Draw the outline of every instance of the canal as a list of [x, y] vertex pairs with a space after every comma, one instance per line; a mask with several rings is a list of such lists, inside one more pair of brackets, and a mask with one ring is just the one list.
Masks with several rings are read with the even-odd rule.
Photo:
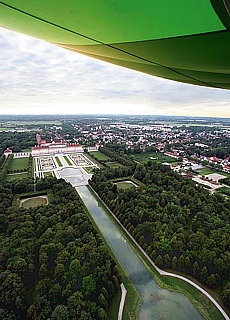
[[131, 280], [142, 300], [139, 312], [139, 320], [146, 320], [172, 319], [181, 320], [197, 320], [204, 319], [198, 311], [189, 300], [182, 294], [159, 288], [156, 282], [150, 272], [146, 268], [142, 262], [137, 256], [116, 227], [112, 222], [103, 209], [99, 206], [97, 201], [90, 192], [86, 186], [81, 186], [76, 188], [76, 189], [84, 203], [98, 227], [106, 240], [111, 247], [114, 253], [125, 271]]

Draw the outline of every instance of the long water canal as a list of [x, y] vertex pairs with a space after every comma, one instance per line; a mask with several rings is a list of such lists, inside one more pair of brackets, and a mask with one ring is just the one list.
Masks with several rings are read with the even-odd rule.
[[169, 291], [166, 289], [159, 288], [153, 277], [143, 264], [123, 237], [117, 228], [112, 222], [101, 207], [99, 206], [97, 201], [85, 186], [81, 186], [76, 188], [77, 191], [85, 204], [87, 208], [106, 240], [109, 244], [126, 273], [129, 277], [134, 285], [142, 300], [139, 312], [139, 320], [154, 320], [165, 319], [170, 320], [174, 319], [179, 320], [199, 320], [203, 318], [196, 308], [193, 305], [185, 296], [179, 293]]

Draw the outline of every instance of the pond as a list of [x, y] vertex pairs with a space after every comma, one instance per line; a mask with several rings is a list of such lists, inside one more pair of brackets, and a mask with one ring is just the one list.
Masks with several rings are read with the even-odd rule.
[[104, 237], [111, 247], [113, 251], [126, 273], [133, 283], [142, 300], [139, 312], [139, 320], [146, 320], [172, 319], [181, 320], [199, 320], [203, 318], [196, 308], [193, 305], [184, 295], [159, 288], [156, 282], [150, 272], [146, 268], [141, 261], [133, 251], [130, 246], [123, 237], [119, 231], [109, 218], [90, 192], [85, 186], [75, 188], [79, 194]]
[[77, 183], [83, 182], [85, 180], [80, 169], [76, 168], [65, 168], [59, 171], [60, 176], [73, 185]]

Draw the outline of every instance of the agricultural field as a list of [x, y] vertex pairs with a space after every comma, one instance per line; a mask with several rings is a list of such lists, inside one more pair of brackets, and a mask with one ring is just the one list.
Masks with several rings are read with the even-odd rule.
[[60, 121], [56, 120], [38, 121], [34, 120], [26, 121], [27, 120], [23, 121], [17, 120], [19, 121], [8, 121], [0, 122], [0, 126], [3, 125], [7, 128], [9, 129], [9, 127], [21, 126], [32, 125], [53, 125], [60, 126], [62, 123]]

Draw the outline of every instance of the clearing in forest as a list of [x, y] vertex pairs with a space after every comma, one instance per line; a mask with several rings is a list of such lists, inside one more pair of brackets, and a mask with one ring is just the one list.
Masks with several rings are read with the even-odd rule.
[[22, 199], [20, 201], [20, 207], [28, 208], [31, 207], [35, 207], [43, 205], [47, 205], [48, 203], [48, 197], [45, 195], [41, 196], [34, 197]]

